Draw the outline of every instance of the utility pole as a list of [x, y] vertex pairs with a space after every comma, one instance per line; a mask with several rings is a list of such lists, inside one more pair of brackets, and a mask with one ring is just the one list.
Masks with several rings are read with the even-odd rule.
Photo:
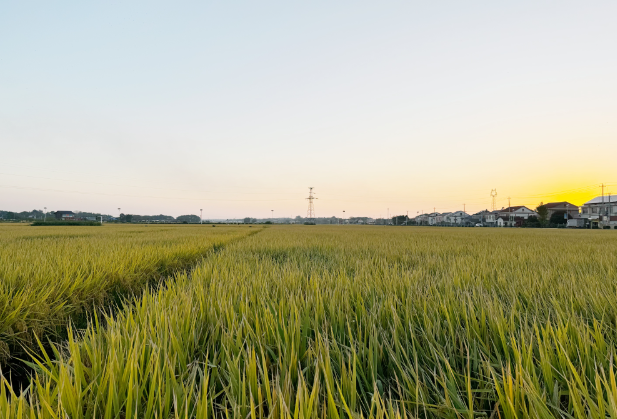
[[271, 210], [271, 217], [272, 223], [274, 223], [273, 212], [275, 210]]
[[567, 203], [565, 204], [566, 210], [565, 219], [568, 220], [569, 218], [569, 204]]
[[203, 209], [200, 209], [200, 224], [203, 224]]
[[492, 211], [495, 211], [496, 209], [496, 199], [497, 193], [496, 189], [492, 189], [490, 195], [492, 198]]
[[602, 203], [604, 203], [604, 189], [605, 185], [603, 183], [600, 185], [602, 189]]
[[44, 207], [44, 222], [46, 222], [46, 215], [47, 211], [45, 210], [48, 208]]
[[341, 211], [343, 212], [343, 215], [342, 224], [344, 224], [345, 218], [345, 210]]
[[121, 208], [118, 208], [119, 215], [119, 219], [118, 217], [119, 223], [120, 221]]

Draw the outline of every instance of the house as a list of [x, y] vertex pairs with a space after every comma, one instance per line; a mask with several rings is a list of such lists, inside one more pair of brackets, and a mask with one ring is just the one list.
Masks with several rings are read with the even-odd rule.
[[429, 213], [428, 216], [428, 225], [436, 225], [437, 223], [438, 218], [440, 214], [436, 212], [432, 213]]
[[449, 221], [448, 218], [451, 213], [448, 212], [446, 213], [437, 214], [435, 218], [436, 218], [435, 223], [441, 225], [443, 225], [450, 222]]
[[537, 217], [538, 215], [536, 212], [530, 209], [525, 206], [511, 206], [513, 207], [503, 208], [500, 210], [496, 211], [498, 215], [502, 216], [509, 217], [510, 220], [514, 220], [515, 217], [521, 217], [526, 220], [531, 216]]
[[567, 213], [569, 219], [574, 216], [579, 214], [579, 207], [575, 205], [565, 201], [561, 202], [555, 202], [543, 204], [546, 208], [548, 212], [548, 219], [550, 219], [553, 214], [558, 213], [564, 214]]
[[489, 226], [495, 226], [496, 222], [496, 213], [487, 210], [483, 210], [473, 215], [473, 217], [479, 219], [481, 224]]
[[456, 211], [448, 214], [448, 220], [447, 222], [453, 225], [460, 225], [464, 224], [469, 217], [469, 215], [463, 211]]
[[420, 214], [422, 215], [418, 215], [415, 219], [417, 225], [428, 225], [428, 214]]
[[507, 213], [503, 214], [499, 212], [495, 214], [496, 222], [496, 226], [501, 227], [522, 227], [527, 219], [521, 216], [517, 216], [511, 215], [514, 213]]
[[57, 211], [53, 214], [57, 220], [61, 220], [65, 221], [70, 220], [74, 220], [75, 218], [75, 214], [71, 211]]
[[617, 196], [610, 196], [599, 196], [585, 203], [581, 207], [581, 211], [580, 216], [588, 221], [591, 227], [602, 228], [608, 228], [617, 229]]

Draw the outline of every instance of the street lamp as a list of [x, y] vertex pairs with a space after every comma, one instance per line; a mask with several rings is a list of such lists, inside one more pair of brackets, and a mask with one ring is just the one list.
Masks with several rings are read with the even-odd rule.
[[46, 209], [48, 208], [44, 207], [44, 212], [45, 210], [44, 215], [44, 222], [46, 222]]
[[120, 221], [121, 215], [121, 208], [118, 208], [119, 216], [118, 220]]
[[273, 215], [273, 211], [275, 210], [271, 210], [271, 218], [273, 224], [274, 222]]
[[343, 210], [343, 217], [342, 224], [344, 224], [345, 218], [345, 210]]
[[203, 209], [200, 209], [200, 224], [204, 223], [203, 222]]

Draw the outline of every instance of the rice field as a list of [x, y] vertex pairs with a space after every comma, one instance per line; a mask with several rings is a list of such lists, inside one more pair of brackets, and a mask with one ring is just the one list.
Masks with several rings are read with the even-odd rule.
[[149, 283], [155, 283], [178, 269], [189, 266], [206, 254], [249, 232], [248, 228], [212, 228], [208, 226], [171, 226], [109, 225], [102, 227], [32, 227], [25, 225], [0, 224], [0, 364], [17, 355], [23, 355], [22, 347], [36, 346], [35, 336], [44, 339], [56, 334], [65, 335], [67, 322], [83, 320], [83, 314], [97, 307], [105, 307], [129, 294], [138, 293]]
[[443, 418], [617, 418], [617, 387], [615, 357], [617, 345], [617, 235], [609, 231], [582, 231], [510, 229], [462, 229], [331, 226], [274, 226], [230, 242], [219, 251], [209, 253], [192, 269], [173, 272], [162, 287], [146, 288], [111, 315], [95, 309], [84, 329], [66, 323], [67, 340], [32, 353], [33, 375], [27, 387], [16, 390], [4, 376], [0, 392], [0, 417], [15, 418]]

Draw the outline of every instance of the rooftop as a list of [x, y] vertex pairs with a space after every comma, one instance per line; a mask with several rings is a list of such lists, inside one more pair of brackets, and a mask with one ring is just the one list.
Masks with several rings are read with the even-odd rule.
[[577, 208], [579, 207], [566, 201], [561, 201], [563, 202], [556, 202], [548, 203], [544, 204], [545, 207], [549, 209], [557, 207], [564, 206], [568, 205], [568, 206], [573, 208]]
[[599, 196], [589, 201], [582, 205], [596, 204], [607, 203], [617, 203], [617, 196], [613, 195], [609, 196], [603, 196], [605, 197]]
[[514, 206], [510, 207], [504, 208], [495, 212], [513, 212], [523, 208], [527, 208], [526, 209], [531, 211], [530, 209], [525, 206]]

